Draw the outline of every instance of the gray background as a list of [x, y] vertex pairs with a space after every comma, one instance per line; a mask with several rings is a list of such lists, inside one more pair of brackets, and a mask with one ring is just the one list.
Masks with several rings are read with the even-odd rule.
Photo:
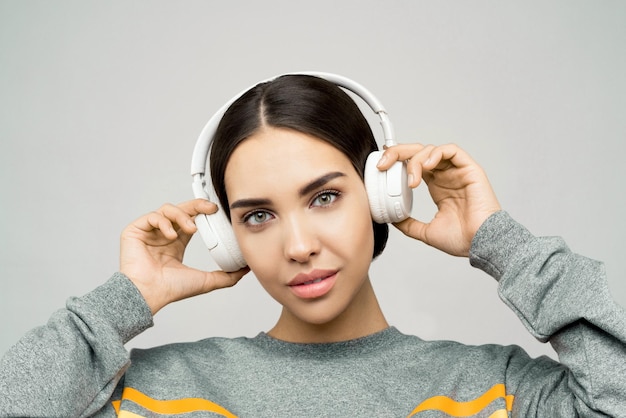
[[[0, 240], [0, 355], [30, 328], [42, 323], [72, 295], [82, 295], [103, 282], [118, 268], [119, 233], [128, 222], [164, 203], [191, 199], [189, 164], [196, 137], [211, 114], [235, 93], [259, 80], [287, 71], [316, 70], [340, 73], [364, 84], [385, 104], [402, 142], [458, 143], [484, 166], [503, 206], [536, 235], [563, 235], [574, 251], [605, 261], [613, 294], [621, 305], [626, 305], [626, 285], [622, 279], [625, 200], [623, 187], [626, 122], [626, 1], [349, 1], [327, 0], [312, 2], [278, 1], [1, 1], [0, 6]], [[393, 231], [387, 250], [372, 266], [372, 278], [388, 320], [405, 332], [429, 339], [452, 339], [470, 343], [522, 344], [533, 355], [552, 354], [550, 347], [534, 341], [497, 296], [495, 280], [471, 268], [465, 259], [451, 258]], [[253, 335], [272, 326], [280, 309], [250, 276], [235, 287], [168, 306], [155, 317], [156, 326], [131, 342], [129, 346], [145, 346], [214, 336]], [[193, 238], [185, 260], [195, 267], [213, 269], [198, 236]], [[434, 212], [422, 189], [416, 192], [415, 216], [428, 217]]]

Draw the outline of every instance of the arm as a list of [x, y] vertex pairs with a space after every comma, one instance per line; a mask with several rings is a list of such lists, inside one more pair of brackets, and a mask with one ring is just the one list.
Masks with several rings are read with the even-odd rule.
[[610, 296], [602, 263], [572, 253], [559, 237], [536, 237], [514, 221], [504, 212], [498, 212], [488, 219], [475, 236], [470, 254], [470, 262], [498, 280], [500, 297], [518, 316], [534, 337], [543, 342], [550, 341], [566, 370], [534, 368], [527, 365], [515, 370], [517, 376], [511, 376], [511, 384], [508, 389], [525, 395], [516, 397], [513, 410], [523, 416], [530, 416], [531, 412], [541, 416], [576, 416], [575, 411], [582, 416], [626, 416], [626, 313]]
[[129, 355], [123, 344], [151, 325], [153, 315], [166, 304], [188, 297], [235, 284], [246, 273], [246, 269], [232, 273], [200, 271], [186, 266], [182, 263], [184, 251], [195, 230], [193, 217], [199, 213], [211, 214], [217, 209], [215, 205], [203, 200], [193, 200], [177, 206], [167, 205], [136, 220], [123, 231], [121, 238], [120, 272], [106, 283], [84, 297], [69, 299], [66, 309], [54, 313], [47, 325], [27, 333], [0, 361], [0, 416], [86, 416], [110, 407], [109, 399], [129, 366]]
[[560, 238], [536, 238], [502, 211], [484, 172], [466, 153], [455, 145], [431, 146], [408, 144], [389, 148], [379, 166], [382, 171], [398, 160], [406, 160], [410, 186], [416, 187], [423, 179], [438, 209], [434, 218], [428, 223], [411, 218], [394, 225], [405, 234], [455, 256], [469, 256], [472, 264], [498, 279], [500, 296], [517, 314], [532, 334], [541, 341], [550, 341], [558, 354], [562, 367], [555, 367], [544, 361], [508, 365], [507, 389], [518, 393], [513, 409], [522, 416], [589, 416], [593, 410], [613, 416], [626, 416], [626, 313], [610, 298], [602, 264], [573, 254]]
[[46, 325], [34, 329], [25, 335], [0, 361], [0, 416], [85, 416], [95, 413], [108, 401], [129, 364], [129, 354], [123, 346], [126, 342], [152, 325], [152, 315], [140, 294], [128, 279], [117, 273], [109, 281], [83, 297], [69, 299], [66, 308], [53, 314]]

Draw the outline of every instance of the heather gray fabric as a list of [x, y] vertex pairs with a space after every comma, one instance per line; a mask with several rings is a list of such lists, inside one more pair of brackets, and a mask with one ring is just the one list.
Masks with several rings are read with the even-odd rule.
[[[68, 300], [67, 308], [54, 314], [47, 325], [29, 332], [0, 362], [0, 416], [115, 416], [112, 402], [121, 399], [123, 388], [128, 388], [120, 409], [143, 416], [163, 416], [174, 403], [147, 403], [141, 396], [159, 400], [182, 399], [204, 408], [184, 415], [191, 417], [228, 416], [228, 412], [244, 417], [359, 416], [405, 417], [421, 405], [417, 418], [452, 416], [451, 403], [457, 408], [472, 408], [470, 417], [590, 417], [603, 416], [626, 417], [626, 313], [609, 296], [602, 264], [571, 253], [560, 238], [536, 238], [502, 211], [487, 219], [473, 241], [469, 262], [498, 279], [500, 297], [513, 309], [534, 336], [553, 345], [560, 357], [560, 364], [548, 358], [531, 359], [518, 347], [489, 345], [473, 347], [446, 341], [427, 342], [392, 328], [357, 340], [326, 344], [294, 344], [276, 340], [263, 333], [254, 338], [211, 338], [193, 343], [175, 344], [127, 353], [122, 344], [153, 324], [149, 311], [137, 289], [120, 273], [86, 296]], [[208, 411], [211, 401], [224, 408], [220, 414]], [[442, 395], [451, 399], [442, 403]]]

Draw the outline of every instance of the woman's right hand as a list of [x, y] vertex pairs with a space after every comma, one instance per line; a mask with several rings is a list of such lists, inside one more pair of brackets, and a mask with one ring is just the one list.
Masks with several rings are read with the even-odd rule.
[[236, 284], [250, 269], [245, 268], [236, 272], [228, 273], [221, 271], [207, 272], [188, 267], [182, 263], [185, 248], [196, 231], [194, 217], [199, 214], [211, 214], [217, 211], [217, 205], [203, 199], [195, 199], [178, 205], [166, 204], [157, 210], [139, 218], [124, 229], [121, 236], [120, 272], [127, 276], [141, 292], [151, 310], [153, 315], [163, 307], [172, 302]]

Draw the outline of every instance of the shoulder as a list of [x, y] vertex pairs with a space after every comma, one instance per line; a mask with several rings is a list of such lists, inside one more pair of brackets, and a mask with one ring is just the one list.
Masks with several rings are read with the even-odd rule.
[[523, 348], [517, 345], [504, 345], [492, 344], [470, 345], [455, 341], [445, 340], [425, 341], [416, 336], [403, 334], [390, 349], [388, 354], [397, 357], [421, 367], [425, 364], [435, 368], [465, 370], [491, 370], [502, 374], [506, 370], [534, 367], [546, 368], [559, 367], [559, 363], [549, 357], [531, 358]]
[[213, 337], [191, 342], [184, 342], [168, 344], [145, 349], [137, 348], [131, 350], [131, 360], [135, 362], [155, 362], [161, 364], [165, 362], [181, 360], [186, 362], [195, 358], [205, 358], [209, 357], [215, 359], [230, 357], [234, 352], [242, 355], [248, 352], [254, 350], [255, 346], [253, 342], [255, 338], [241, 337], [234, 338], [218, 337]]

